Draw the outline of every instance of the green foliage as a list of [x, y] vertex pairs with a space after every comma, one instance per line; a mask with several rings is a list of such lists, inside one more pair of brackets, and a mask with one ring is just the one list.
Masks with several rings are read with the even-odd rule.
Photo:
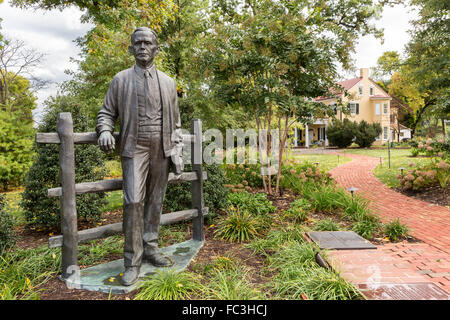
[[332, 123], [327, 127], [326, 132], [327, 137], [331, 145], [336, 146], [340, 148], [345, 148], [349, 147], [352, 143], [358, 131], [357, 129], [357, 125], [353, 122], [346, 118], [342, 121], [338, 119], [333, 119]]
[[387, 237], [393, 242], [395, 242], [404, 238], [408, 235], [409, 229], [406, 224], [402, 224], [399, 219], [396, 219], [387, 224], [384, 225], [384, 232]]
[[290, 208], [284, 212], [284, 216], [293, 220], [294, 222], [299, 223], [303, 222], [308, 219], [307, 218], [311, 208], [311, 204], [305, 199], [297, 199], [290, 204]]
[[[58, 145], [40, 144], [36, 145], [37, 156], [27, 175], [24, 185], [25, 189], [22, 196], [21, 206], [28, 224], [46, 228], [60, 228], [60, 202], [58, 198], [48, 198], [47, 189], [60, 186], [59, 179], [59, 154]], [[68, 96], [61, 96], [47, 101], [47, 109], [42, 122], [38, 129], [39, 132], [56, 132], [57, 115], [61, 112], [72, 112], [74, 132], [86, 132], [91, 131], [87, 125], [87, 118], [82, 107], [75, 98]], [[105, 174], [103, 161], [104, 155], [96, 145], [75, 145], [75, 183], [102, 180]], [[104, 193], [92, 193], [77, 196], [77, 213], [78, 217], [94, 222], [99, 220], [101, 216], [101, 210], [106, 203]]]
[[304, 242], [303, 232], [304, 232], [303, 228], [299, 225], [290, 225], [280, 227], [279, 229], [270, 230], [263, 238], [256, 239], [245, 245], [245, 247], [252, 249], [254, 253], [263, 255], [268, 256], [272, 254], [278, 250], [284, 243], [289, 242]]
[[0, 258], [3, 253], [14, 246], [16, 241], [16, 237], [14, 229], [15, 221], [14, 217], [4, 208], [5, 204], [4, 200], [4, 196], [0, 194]]
[[366, 239], [372, 239], [374, 235], [378, 232], [380, 228], [380, 224], [378, 220], [376, 219], [372, 219], [368, 218], [370, 219], [361, 219], [357, 221], [357, 222], [353, 224], [352, 229], [353, 231], [362, 237]]
[[265, 299], [265, 294], [253, 286], [249, 279], [249, 271], [242, 268], [238, 268], [236, 269], [232, 269], [218, 270], [209, 280], [202, 290], [205, 298], [217, 300], [260, 300]]
[[16, 250], [7, 252], [3, 257], [0, 257], [0, 300], [35, 299], [39, 299], [39, 291], [38, 287], [49, 280], [60, 270], [61, 258], [61, 250], [49, 249], [44, 246], [38, 248], [29, 250]]
[[230, 242], [244, 242], [250, 240], [258, 235], [258, 220], [249, 213], [248, 211], [237, 208], [230, 207], [227, 212], [227, 216], [223, 218], [218, 224], [218, 229], [214, 232], [218, 238], [226, 240]]
[[355, 143], [359, 145], [359, 147], [364, 148], [369, 148], [380, 134], [381, 134], [382, 130], [381, 125], [378, 123], [374, 123], [370, 124], [368, 123], [364, 120], [363, 120], [357, 125], [357, 129], [355, 137]]
[[231, 205], [240, 209], [240, 210], [247, 211], [251, 214], [256, 216], [259, 215], [266, 215], [276, 210], [271, 201], [267, 199], [267, 195], [263, 193], [257, 193], [251, 194], [245, 191], [241, 192], [235, 193], [230, 193], [228, 196], [228, 200]]
[[414, 167], [409, 170], [403, 175], [399, 174], [397, 177], [401, 187], [405, 190], [420, 190], [428, 187], [437, 184], [441, 186], [444, 190], [450, 182], [450, 159], [445, 159], [447, 160], [435, 158], [430, 162], [424, 165]]
[[157, 271], [155, 275], [151, 275], [140, 284], [139, 289], [139, 293], [135, 296], [135, 300], [183, 300], [190, 297], [191, 295], [199, 290], [200, 286], [198, 279], [194, 274], [186, 272], [181, 272], [179, 273], [171, 269], [163, 269]]
[[263, 185], [261, 174], [261, 169], [260, 164], [238, 164], [240, 165], [232, 164], [224, 165], [227, 180], [227, 184], [230, 184], [234, 186], [242, 185], [242, 188], [257, 187], [262, 187]]
[[[224, 172], [221, 166], [214, 164], [209, 165], [205, 164], [203, 166], [203, 170], [207, 172], [207, 180], [204, 181], [203, 190], [205, 206], [209, 208], [210, 211], [215, 211], [223, 209], [227, 206], [227, 197], [229, 193], [228, 189], [223, 186], [226, 182]], [[178, 211], [192, 208], [190, 186], [187, 182], [182, 184], [169, 184], [166, 191], [166, 195], [164, 201], [164, 205], [169, 212]], [[185, 167], [185, 171], [190, 171], [191, 166], [187, 165]]]
[[341, 229], [339, 224], [333, 220], [331, 219], [324, 219], [317, 221], [314, 225], [314, 230], [319, 231], [338, 231]]
[[[309, 299], [328, 300], [345, 300], [362, 298], [357, 289], [343, 279], [337, 274], [332, 271], [319, 267], [315, 261], [316, 248], [311, 243], [288, 242], [276, 252], [274, 256], [268, 259], [270, 267], [279, 271], [274, 278], [274, 288], [276, 297], [282, 299], [302, 299], [304, 293]], [[324, 256], [323, 251], [320, 255]]]
[[12, 186], [17, 186], [21, 184], [26, 173], [32, 164], [33, 156], [33, 149], [32, 151], [34, 129], [33, 128], [33, 122], [22, 118], [17, 112], [8, 112], [0, 108], [0, 189], [6, 190]]

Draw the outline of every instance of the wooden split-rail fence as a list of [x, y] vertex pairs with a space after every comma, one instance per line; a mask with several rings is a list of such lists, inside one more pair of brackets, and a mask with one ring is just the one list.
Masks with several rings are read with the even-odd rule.
[[[61, 227], [62, 235], [49, 238], [49, 247], [62, 247], [62, 269], [61, 278], [66, 279], [72, 274], [74, 269], [78, 267], [78, 243], [111, 236], [122, 232], [122, 223], [117, 223], [84, 230], [78, 232], [77, 226], [76, 195], [80, 194], [110, 191], [122, 189], [122, 179], [114, 179], [91, 182], [75, 183], [75, 157], [74, 144], [97, 144], [97, 136], [96, 132], [80, 133], [74, 133], [71, 113], [60, 113], [58, 116], [56, 133], [36, 133], [36, 143], [59, 144], [60, 187], [48, 189], [48, 197], [60, 197], [61, 217]], [[208, 178], [202, 167], [202, 124], [200, 119], [193, 119], [191, 123], [191, 130], [189, 135], [183, 135], [183, 142], [185, 146], [189, 142], [191, 153], [192, 172], [183, 172], [179, 177], [170, 172], [167, 183], [191, 182], [192, 209], [162, 214], [160, 225], [166, 225], [191, 219], [193, 223], [193, 239], [199, 241], [204, 240], [203, 227], [204, 215], [208, 214], [208, 208], [204, 207], [203, 190], [203, 180]], [[114, 133], [114, 137], [118, 140], [118, 133]]]

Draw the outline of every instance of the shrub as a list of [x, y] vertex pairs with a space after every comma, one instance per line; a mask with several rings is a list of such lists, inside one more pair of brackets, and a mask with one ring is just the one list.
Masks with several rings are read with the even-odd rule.
[[217, 237], [226, 240], [230, 242], [242, 242], [247, 241], [257, 236], [258, 223], [256, 219], [247, 211], [236, 208], [230, 207], [228, 210], [228, 215], [224, 218], [218, 223], [218, 228], [215, 232]]
[[16, 239], [15, 233], [13, 228], [15, 224], [15, 220], [13, 216], [4, 208], [4, 196], [0, 194], [0, 256], [7, 250], [11, 248], [15, 245]]
[[357, 128], [355, 138], [355, 143], [359, 145], [359, 147], [363, 148], [367, 148], [371, 146], [378, 136], [381, 134], [382, 130], [381, 125], [378, 123], [374, 123], [370, 124], [368, 123], [364, 120], [362, 120], [357, 126]]
[[432, 162], [424, 166], [416, 167], [409, 170], [403, 175], [398, 175], [399, 182], [401, 187], [405, 190], [419, 190], [435, 184], [439, 183], [441, 187], [445, 189], [450, 179], [450, 161], [448, 160], [434, 158]]
[[409, 229], [406, 224], [401, 224], [400, 219], [395, 219], [397, 220], [392, 221], [384, 226], [384, 232], [387, 237], [392, 241], [395, 242], [403, 238], [405, 238], [408, 234]]
[[337, 119], [333, 119], [332, 123], [328, 126], [326, 130], [326, 134], [331, 145], [336, 146], [340, 148], [344, 148], [349, 147], [352, 143], [354, 139], [357, 132], [357, 127], [355, 123], [346, 118], [342, 121]]
[[[202, 166], [207, 173], [207, 180], [205, 180], [203, 185], [204, 201], [206, 207], [209, 207], [210, 212], [226, 208], [229, 190], [223, 186], [226, 182], [223, 168], [216, 164], [206, 165]], [[165, 208], [170, 212], [188, 209], [192, 208], [190, 185], [189, 183], [182, 183], [178, 184], [169, 184], [167, 187], [164, 203]], [[185, 165], [185, 171], [189, 171], [192, 169], [190, 165]]]
[[[27, 175], [24, 185], [25, 187], [20, 205], [23, 209], [26, 220], [28, 224], [46, 228], [60, 228], [60, 202], [58, 198], [48, 198], [47, 189], [60, 186], [59, 177], [59, 153], [57, 145], [45, 144], [38, 144], [37, 149], [37, 156]], [[83, 132], [90, 131], [87, 126], [88, 118], [75, 98], [65, 96], [60, 96], [47, 102], [47, 110], [43, 118], [42, 124], [38, 128], [38, 132], [56, 132], [56, 125], [58, 113], [63, 112], [72, 112], [74, 132]], [[105, 155], [96, 145], [75, 145], [75, 183], [99, 180], [103, 179], [105, 173], [103, 161]], [[98, 221], [101, 217], [101, 210], [106, 203], [105, 193], [92, 193], [77, 196], [76, 202], [77, 216], [90, 221]]]
[[233, 193], [228, 194], [228, 201], [232, 206], [237, 207], [250, 213], [254, 215], [264, 215], [275, 211], [276, 207], [272, 205], [271, 201], [267, 199], [267, 195], [263, 193], [259, 193], [251, 194], [245, 191], [241, 192]]
[[155, 275], [152, 275], [145, 279], [139, 287], [140, 289], [139, 293], [135, 296], [135, 300], [178, 300], [188, 298], [194, 293], [198, 291], [200, 287], [200, 284], [192, 274], [185, 272], [179, 273], [171, 269], [163, 269], [157, 271]]

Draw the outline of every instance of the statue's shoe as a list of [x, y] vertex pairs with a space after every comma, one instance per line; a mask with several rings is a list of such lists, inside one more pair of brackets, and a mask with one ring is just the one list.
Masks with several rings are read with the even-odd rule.
[[140, 269], [139, 267], [126, 267], [124, 272], [121, 278], [120, 277], [120, 282], [125, 286], [129, 286], [133, 284], [138, 280]]
[[143, 261], [147, 263], [151, 263], [153, 266], [160, 267], [168, 267], [173, 265], [173, 262], [168, 258], [162, 255], [161, 253], [157, 252], [152, 252], [154, 253], [144, 255], [143, 260]]

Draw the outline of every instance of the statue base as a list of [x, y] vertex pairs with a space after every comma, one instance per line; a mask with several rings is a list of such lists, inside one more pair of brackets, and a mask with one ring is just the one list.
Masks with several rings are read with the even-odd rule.
[[[130, 292], [138, 288], [143, 279], [165, 268], [157, 267], [147, 263], [142, 264], [138, 281], [134, 284], [130, 286], [123, 286], [120, 282], [120, 276], [124, 271], [124, 263], [123, 259], [117, 260], [80, 270], [78, 275], [75, 274], [64, 280], [69, 288], [74, 289], [78, 289], [116, 294], [122, 294]], [[176, 273], [185, 270], [203, 245], [203, 241], [191, 240], [165, 247], [160, 249], [160, 252], [171, 259], [175, 264], [167, 269], [175, 270]]]

